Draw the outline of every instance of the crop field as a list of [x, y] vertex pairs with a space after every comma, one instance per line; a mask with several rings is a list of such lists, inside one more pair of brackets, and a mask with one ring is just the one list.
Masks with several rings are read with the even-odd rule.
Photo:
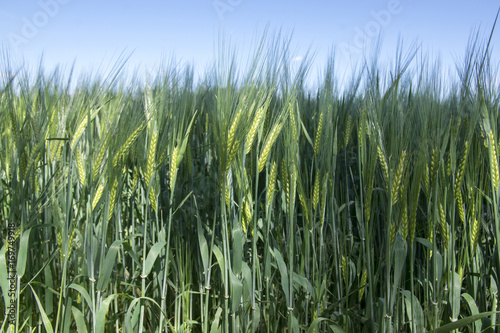
[[332, 55], [314, 92], [305, 86], [310, 63], [293, 64], [287, 42], [263, 39], [246, 68], [237, 67], [232, 51], [222, 50], [215, 65], [198, 81], [192, 68], [171, 63], [146, 84], [122, 79], [120, 63], [104, 77], [69, 78], [61, 73], [18, 69], [6, 55], [1, 60], [2, 71], [12, 75], [0, 77], [0, 294], [0, 332], [432, 332], [493, 332], [499, 321], [498, 290], [500, 282], [500, 170], [500, 88], [495, 65], [490, 60], [490, 43], [472, 39], [453, 76], [444, 73], [415, 49], [400, 49], [392, 66], [382, 67], [374, 60], [363, 65], [344, 88], [337, 84], [338, 72]]

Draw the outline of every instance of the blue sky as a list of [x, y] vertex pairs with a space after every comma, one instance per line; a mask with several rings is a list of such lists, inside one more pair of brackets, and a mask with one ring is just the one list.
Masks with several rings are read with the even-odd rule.
[[[271, 32], [279, 29], [292, 35], [292, 49], [299, 60], [310, 48], [314, 54], [311, 76], [316, 77], [319, 69], [324, 69], [328, 53], [334, 48], [339, 69], [348, 75], [352, 64], [359, 63], [380, 35], [382, 41], [381, 60], [394, 59], [397, 39], [401, 37], [406, 46], [417, 41], [432, 59], [440, 58], [446, 67], [463, 56], [471, 30], [479, 28], [482, 36], [486, 38], [493, 23], [500, 2], [491, 0], [465, 1], [395, 0], [325, 1], [201, 0], [90, 1], [78, 0], [60, 0], [14, 1], [0, 0], [0, 45], [9, 51], [12, 60], [23, 61], [28, 67], [35, 67], [43, 51], [45, 69], [49, 70], [59, 64], [67, 67], [75, 61], [77, 72], [97, 71], [99, 67], [107, 68], [114, 63], [122, 52], [131, 56], [127, 64], [128, 71], [154, 71], [161, 62], [175, 56], [177, 61], [194, 64], [197, 72], [201, 73], [215, 59], [220, 32], [234, 44], [243, 56], [248, 53], [250, 43], [261, 35], [267, 24]], [[500, 58], [500, 25], [493, 39], [493, 58], [496, 64]]]

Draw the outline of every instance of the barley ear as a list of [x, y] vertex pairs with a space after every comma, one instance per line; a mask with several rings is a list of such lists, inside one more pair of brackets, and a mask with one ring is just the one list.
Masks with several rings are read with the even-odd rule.
[[265, 107], [261, 107], [257, 112], [256, 116], [253, 122], [247, 135], [246, 142], [246, 154], [247, 154], [251, 151], [254, 140], [258, 129], [264, 116], [265, 111]]
[[318, 154], [321, 136], [322, 129], [323, 123], [323, 113], [321, 113], [320, 116], [317, 129], [314, 146], [314, 155], [316, 155]]
[[279, 134], [282, 128], [282, 124], [281, 123], [279, 124], [275, 124], [268, 136], [262, 152], [259, 158], [258, 159], [258, 171], [260, 172], [263, 170], [269, 156], [271, 149]]
[[72, 151], [77, 141], [83, 133], [87, 124], [88, 124], [88, 115], [87, 117], [86, 115], [80, 123], [76, 130], [70, 145]]
[[86, 179], [85, 173], [83, 159], [82, 155], [79, 148], [77, 146], [76, 155], [76, 159], [78, 178], [80, 183], [82, 187], [85, 185], [85, 177]]

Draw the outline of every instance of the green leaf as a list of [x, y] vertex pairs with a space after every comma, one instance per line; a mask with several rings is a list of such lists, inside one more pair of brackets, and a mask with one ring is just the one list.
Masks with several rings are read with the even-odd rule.
[[97, 289], [102, 291], [106, 286], [109, 281], [113, 268], [114, 268], [117, 254], [118, 253], [123, 242], [119, 240], [113, 242], [106, 255], [103, 265], [99, 274]]
[[[418, 333], [425, 332], [424, 323], [424, 316], [422, 308], [420, 303], [417, 298], [413, 295], [407, 289], [401, 292], [405, 298], [406, 313], [407, 313], [410, 324], [409, 325], [411, 329], [414, 325], [416, 330], [414, 333]], [[416, 323], [413, 325], [412, 323]]]
[[16, 273], [19, 278], [23, 276], [25, 272], [27, 257], [29, 241], [29, 237], [31, 229], [27, 229], [29, 230], [24, 231], [22, 236], [21, 236], [19, 248], [19, 252], [17, 258], [17, 268]]
[[43, 324], [45, 328], [45, 332], [49, 333], [53, 333], [53, 328], [51, 323], [37, 295], [34, 290], [31, 286], [31, 284], [29, 284], [30, 287], [37, 303], [42, 319]]
[[145, 262], [145, 266], [144, 273], [146, 276], [150, 273], [155, 262], [158, 256], [162, 249], [166, 244], [166, 242], [156, 242], [151, 248], [148, 254]]
[[218, 308], [215, 314], [214, 319], [211, 326], [210, 333], [216, 333], [221, 332], [220, 323], [219, 325], [222, 312], [222, 308], [218, 307]]
[[72, 310], [73, 316], [75, 319], [76, 324], [78, 333], [84, 333], [88, 332], [83, 314], [81, 312], [78, 308], [74, 307], [72, 307]]
[[321, 317], [319, 317], [314, 320], [309, 327], [307, 333], [319, 332], [317, 329], [318, 325], [322, 322], [327, 322], [334, 333], [345, 333], [345, 331], [340, 327], [332, 320], [327, 318]]
[[[396, 296], [397, 289], [399, 288], [399, 284], [403, 270], [404, 266], [406, 260], [407, 252], [406, 242], [402, 240], [402, 238], [398, 236], [395, 241], [394, 246], [394, 258], [395, 262], [394, 273], [394, 281], [392, 295]], [[391, 297], [391, 313], [394, 306], [396, 300], [396, 297]]]
[[455, 322], [450, 323], [433, 330], [428, 333], [447, 333], [466, 326], [476, 321], [487, 317], [491, 315], [499, 313], [498, 311], [496, 312], [484, 312], [476, 315], [472, 315], [461, 319]]
[[[470, 309], [471, 315], [477, 315], [479, 314], [479, 310], [474, 300], [471, 295], [467, 293], [464, 293], [461, 295], [468, 305], [469, 309]], [[474, 323], [476, 331], [479, 332], [483, 331], [482, 330], [482, 322], [479, 320]]]
[[453, 322], [458, 319], [460, 312], [460, 300], [461, 284], [460, 277], [457, 272], [453, 272], [449, 276], [448, 280], [450, 288], [449, 298], [451, 309], [451, 318]]
[[113, 295], [108, 296], [101, 304], [97, 312], [96, 319], [95, 333], [102, 333], [105, 331], [106, 317], [107, 314], [109, 309], [109, 306], [113, 300], [117, 295], [115, 294], [111, 294]]
[[88, 306], [93, 312], [91, 299], [86, 289], [79, 285], [73, 283], [68, 286], [68, 288], [71, 288], [79, 292], [80, 294], [84, 299], [87, 303]]
[[285, 263], [281, 254], [277, 248], [274, 248], [273, 254], [277, 262], [279, 271], [281, 276], [282, 286], [282, 288], [284, 292], [287, 306], [290, 304], [289, 299], [290, 299], [289, 292], [289, 282], [287, 268]]

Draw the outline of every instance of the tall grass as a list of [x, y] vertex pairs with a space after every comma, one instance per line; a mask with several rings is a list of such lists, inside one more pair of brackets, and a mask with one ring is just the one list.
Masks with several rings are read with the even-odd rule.
[[338, 87], [334, 58], [328, 62], [319, 90], [313, 92], [304, 87], [310, 63], [306, 60], [293, 73], [288, 40], [279, 37], [259, 43], [246, 71], [240, 71], [229, 48], [223, 45], [219, 63], [195, 86], [193, 69], [172, 64], [147, 84], [122, 85], [118, 65], [106, 79], [85, 79], [74, 84], [57, 71], [47, 76], [41, 68], [35, 75], [15, 66], [6, 55], [3, 60], [4, 72], [13, 74], [0, 82], [0, 193], [3, 245], [0, 252], [1, 313], [10, 305], [6, 250], [9, 221], [15, 223], [17, 320], [10, 326], [6, 316], [1, 323], [0, 332], [36, 331], [57, 332], [407, 332], [494, 331], [497, 323], [499, 267], [499, 89], [489, 45], [472, 38], [455, 82], [445, 78], [425, 60], [419, 61], [415, 47], [404, 53], [400, 47], [393, 68], [385, 72], [374, 63], [362, 67], [345, 90]]

